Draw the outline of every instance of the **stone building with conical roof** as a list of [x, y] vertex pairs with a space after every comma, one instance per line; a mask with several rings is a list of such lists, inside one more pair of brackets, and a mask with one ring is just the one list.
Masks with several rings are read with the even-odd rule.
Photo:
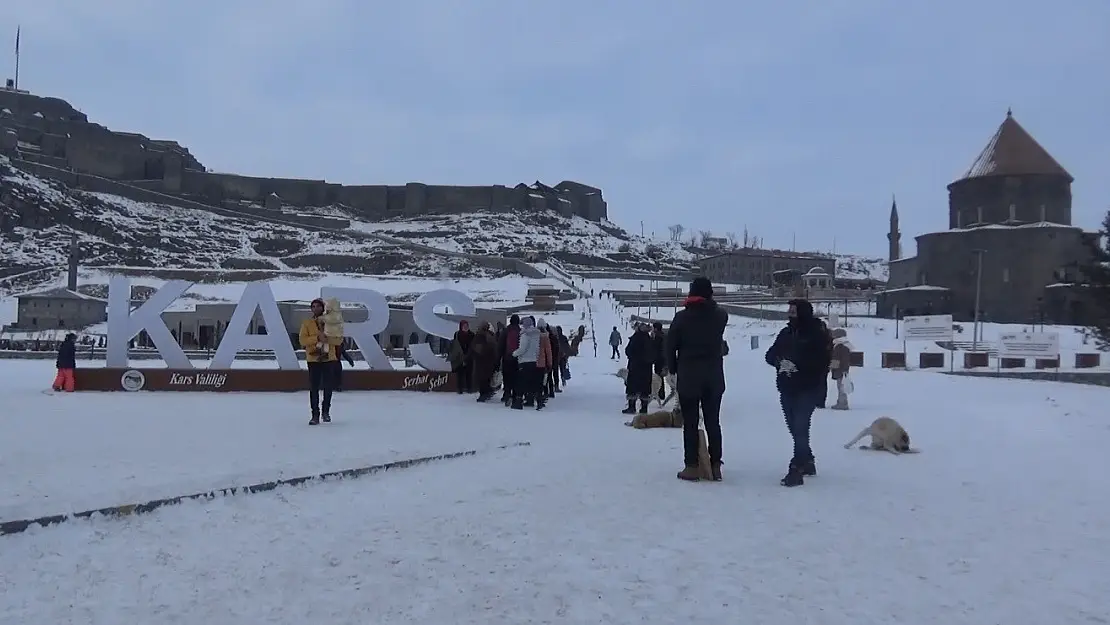
[[[951, 314], [958, 320], [974, 319], [976, 286], [981, 284], [980, 309], [982, 320], [1006, 323], [1029, 323], [1036, 322], [1081, 323], [1085, 316], [1083, 301], [1069, 284], [1078, 278], [1079, 269], [1090, 257], [1090, 244], [1098, 236], [1072, 224], [1072, 176], [1007, 112], [1006, 117], [964, 176], [949, 185], [948, 229], [916, 236], [917, 255], [890, 260], [888, 287], [879, 297], [878, 314], [887, 317], [920, 314]], [[892, 215], [892, 231], [888, 238], [895, 236], [897, 217]]]

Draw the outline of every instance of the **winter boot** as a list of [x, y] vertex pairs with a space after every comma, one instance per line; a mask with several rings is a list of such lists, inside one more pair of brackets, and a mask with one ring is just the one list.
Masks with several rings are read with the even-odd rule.
[[632, 415], [636, 413], [636, 399], [628, 399], [628, 403], [626, 409], [622, 410], [622, 414]]
[[723, 463], [720, 461], [712, 461], [711, 464], [711, 472], [713, 481], [722, 481], [723, 477], [722, 474], [721, 467]]
[[780, 482], [782, 486], [789, 487], [803, 486], [804, 482], [803, 472], [801, 467], [796, 461], [791, 461], [787, 473]]
[[309, 425], [318, 425], [320, 421], [318, 413], [313, 412], [309, 422]]
[[324, 413], [322, 416], [322, 421], [325, 423], [331, 423], [332, 419], [329, 413]]
[[700, 472], [698, 466], [687, 466], [677, 474], [677, 478], [681, 480], [695, 482], [700, 480]]
[[538, 412], [538, 410], [542, 410], [546, 405], [546, 400], [542, 399], [537, 399], [535, 408]]
[[492, 397], [492, 393], [480, 393], [477, 399], [477, 403], [484, 403], [489, 401]]
[[524, 405], [524, 404], [520, 398], [515, 398], [511, 401], [510, 408], [516, 410], [522, 410]]
[[640, 399], [640, 405], [639, 414], [647, 414], [649, 411], [649, 401], [645, 399]]
[[804, 476], [808, 477], [812, 477], [817, 475], [816, 465], [815, 464], [815, 459], [811, 459], [801, 464], [801, 471]]

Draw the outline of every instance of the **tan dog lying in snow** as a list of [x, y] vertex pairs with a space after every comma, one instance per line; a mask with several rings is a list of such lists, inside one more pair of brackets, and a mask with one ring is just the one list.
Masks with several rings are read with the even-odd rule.
[[871, 441], [869, 445], [860, 446], [859, 449], [885, 451], [897, 455], [905, 453], [916, 453], [920, 450], [910, 448], [910, 437], [904, 428], [894, 419], [890, 417], [880, 417], [865, 428], [852, 440], [844, 445], [845, 449], [849, 449], [866, 436], [870, 435]]
[[670, 410], [661, 410], [645, 414], [637, 414], [632, 420], [625, 423], [625, 425], [638, 429], [665, 428], [683, 428], [683, 420], [681, 412], [677, 405]]
[[[683, 428], [683, 416], [677, 403], [671, 410], [662, 410], [646, 414], [636, 414], [632, 421], [626, 422], [625, 425], [638, 429], [661, 428]], [[710, 458], [707, 445], [707, 436], [704, 429], [698, 428], [698, 451], [700, 480], [712, 481]]]

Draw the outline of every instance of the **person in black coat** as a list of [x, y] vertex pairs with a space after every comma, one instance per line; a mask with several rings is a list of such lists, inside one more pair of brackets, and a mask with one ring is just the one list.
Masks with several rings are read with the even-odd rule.
[[679, 479], [694, 481], [699, 480], [698, 461], [699, 408], [705, 427], [713, 480], [721, 481], [722, 439], [720, 420], [721, 403], [726, 389], [723, 362], [728, 347], [723, 335], [728, 322], [728, 314], [713, 301], [713, 284], [703, 276], [692, 281], [683, 310], [676, 312], [668, 330], [665, 349], [668, 373], [676, 377], [679, 406], [683, 416], [684, 469], [677, 474]]
[[[656, 361], [654, 367], [654, 373], [661, 378], [665, 379], [666, 375], [666, 365], [665, 350], [666, 338], [661, 321], [652, 323], [652, 339], [654, 348], [656, 352]], [[666, 399], [666, 386], [661, 384], [658, 394], [658, 398], [661, 402]]]
[[546, 331], [549, 337], [552, 360], [546, 371], [548, 395], [549, 398], [554, 398], [558, 392], [561, 392], [560, 385], [560, 364], [562, 357], [562, 346], [557, 335], [555, 326], [547, 326]]
[[627, 343], [625, 350], [627, 362], [626, 395], [628, 405], [621, 413], [633, 415], [636, 411], [636, 400], [640, 401], [639, 413], [647, 414], [652, 387], [652, 378], [656, 355], [655, 347], [647, 330], [646, 324], [637, 324], [634, 333]]
[[75, 388], [76, 348], [76, 334], [68, 333], [58, 348], [56, 362], [57, 373], [52, 385], [54, 391], [74, 392]]
[[522, 380], [519, 380], [519, 364], [517, 359], [511, 355], [519, 346], [521, 328], [519, 315], [513, 314], [510, 318], [509, 324], [500, 334], [498, 338], [498, 365], [502, 375], [502, 385], [503, 389], [502, 402], [507, 406], [523, 402], [523, 391]]
[[798, 486], [804, 484], [804, 476], [816, 475], [815, 461], [810, 444], [810, 431], [812, 416], [825, 391], [827, 374], [831, 360], [825, 327], [822, 321], [815, 317], [812, 305], [806, 300], [797, 299], [789, 301], [789, 320], [787, 325], [777, 336], [765, 356], [766, 363], [776, 368], [776, 383], [785, 420], [794, 443], [794, 450], [787, 474], [782, 481], [783, 486]]

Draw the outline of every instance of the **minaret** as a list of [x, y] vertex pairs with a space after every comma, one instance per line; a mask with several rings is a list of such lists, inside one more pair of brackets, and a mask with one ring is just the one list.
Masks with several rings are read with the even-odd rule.
[[76, 291], [77, 287], [78, 275], [79, 253], [78, 235], [73, 233], [71, 239], [68, 260], [67, 289], [71, 291]]
[[892, 262], [900, 259], [901, 255], [901, 249], [900, 242], [901, 234], [899, 230], [899, 219], [897, 209], [896, 200], [892, 195], [892, 203], [890, 215], [888, 239], [888, 260]]

